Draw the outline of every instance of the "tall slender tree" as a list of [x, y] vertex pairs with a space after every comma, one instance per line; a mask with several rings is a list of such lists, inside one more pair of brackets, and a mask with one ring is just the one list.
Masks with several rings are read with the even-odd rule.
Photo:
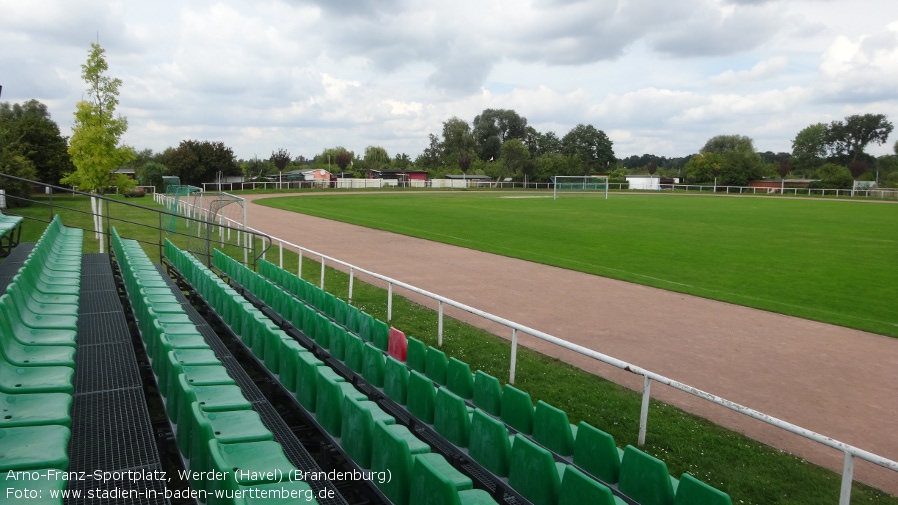
[[112, 179], [113, 170], [130, 161], [136, 156], [134, 149], [121, 143], [121, 138], [127, 130], [128, 124], [127, 118], [116, 114], [115, 109], [119, 102], [119, 89], [122, 84], [121, 79], [111, 77], [107, 75], [108, 65], [104, 57], [105, 51], [98, 43], [92, 43], [86, 63], [82, 65], [82, 77], [88, 86], [87, 92], [89, 99], [80, 101], [76, 104], [75, 117], [68, 151], [75, 170], [65, 175], [61, 182], [89, 192], [97, 192], [109, 186]]

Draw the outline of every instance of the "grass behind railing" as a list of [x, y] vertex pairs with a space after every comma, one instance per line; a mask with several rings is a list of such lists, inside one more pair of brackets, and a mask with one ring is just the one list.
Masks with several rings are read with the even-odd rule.
[[[645, 450], [665, 461], [674, 477], [686, 472], [730, 494], [734, 504], [804, 504], [838, 503], [840, 475], [668, 405], [652, 400]], [[585, 421], [613, 435], [619, 446], [636, 443], [639, 422], [640, 394], [555, 359], [521, 347], [518, 354], [515, 385], [531, 394], [534, 401], [541, 399], [567, 412], [571, 423]], [[446, 316], [442, 349], [449, 357], [455, 357], [506, 382], [509, 374], [510, 342], [485, 331]], [[436, 345], [437, 313], [433, 308], [424, 307], [394, 293], [392, 325], [430, 345]], [[158, 239], [158, 215], [154, 212], [113, 204], [110, 208], [114, 218], [141, 223], [146, 227], [114, 221], [114, 225], [124, 237], [155, 243]], [[356, 279], [353, 288], [353, 305], [382, 320], [386, 320], [387, 290]], [[856, 482], [853, 486], [852, 504], [898, 505], [898, 498]], [[348, 274], [327, 266], [325, 273], [325, 289], [344, 299], [348, 296]], [[303, 262], [302, 277], [318, 286], [320, 280], [320, 263], [306, 255]], [[90, 211], [87, 197], [53, 197], [57, 214], [61, 204], [82, 211]], [[91, 216], [63, 210], [64, 225], [91, 229]], [[12, 213], [49, 221], [48, 207], [37, 205], [26, 209], [12, 209]], [[43, 231], [42, 223], [28, 220], [25, 224], [22, 241], [35, 241]], [[284, 250], [284, 268], [296, 273], [298, 254]], [[85, 233], [85, 252], [97, 252], [97, 246], [92, 233]], [[265, 255], [269, 261], [279, 264], [278, 248], [274, 247]], [[158, 261], [158, 247], [143, 244], [153, 261]], [[150, 198], [139, 200], [140, 205], [159, 208]]]

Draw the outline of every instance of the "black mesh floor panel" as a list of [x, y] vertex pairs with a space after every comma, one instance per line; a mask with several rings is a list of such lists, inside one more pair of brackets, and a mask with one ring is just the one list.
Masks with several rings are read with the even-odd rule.
[[[66, 504], [170, 504], [165, 497], [165, 482], [146, 477], [157, 475], [162, 470], [130, 333], [107, 256], [103, 254], [83, 255], [73, 398], [69, 472], [85, 472], [87, 480], [69, 480], [69, 491], [80, 491], [80, 496], [67, 499]], [[92, 479], [97, 472], [125, 472], [106, 481]]]
[[142, 387], [138, 366], [134, 355], [133, 348], [130, 342], [122, 342], [96, 345], [79, 345], [76, 356], [76, 370], [74, 384], [76, 394], [91, 394], [98, 391], [116, 390], [126, 388], [138, 388]]
[[0, 264], [0, 294], [5, 293], [8, 286], [27, 258], [36, 244], [30, 243], [23, 243], [16, 247]]

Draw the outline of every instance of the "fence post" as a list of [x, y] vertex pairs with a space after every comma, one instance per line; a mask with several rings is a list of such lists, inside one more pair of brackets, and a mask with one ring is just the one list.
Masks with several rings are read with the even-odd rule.
[[644, 446], [647, 428], [647, 420], [649, 405], [651, 380], [648, 376], [644, 376], [644, 386], [642, 398], [642, 402], [640, 416], [640, 421], [638, 439], [638, 446]]
[[300, 249], [298, 249], [298, 264], [297, 277], [302, 278], [302, 271], [303, 255], [303, 251], [300, 247]]
[[854, 456], [846, 451], [845, 456], [842, 476], [840, 496], [839, 505], [849, 505], [850, 503], [852, 486], [854, 462]]
[[442, 347], [443, 331], [443, 302], [440, 300], [438, 304], [438, 346]]
[[512, 336], [511, 353], [511, 357], [509, 377], [509, 384], [514, 384], [516, 367], [517, 345], [517, 329], [513, 327]]
[[323, 291], [324, 290], [325, 282], [325, 259], [323, 255], [322, 255], [320, 259], [321, 268], [320, 277], [320, 287]]
[[279, 241], [279, 266], [282, 270], [283, 268], [283, 259], [284, 255], [283, 246], [283, 241]]
[[349, 275], [348, 301], [348, 302], [351, 306], [353, 293], [354, 273], [354, 267], [350, 266]]
[[392, 282], [388, 282], [388, 295], [387, 318], [388, 323], [392, 321], [392, 313], [393, 291], [393, 286]]

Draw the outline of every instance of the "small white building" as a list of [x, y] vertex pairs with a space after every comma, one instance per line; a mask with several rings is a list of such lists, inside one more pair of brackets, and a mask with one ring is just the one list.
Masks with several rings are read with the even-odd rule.
[[634, 190], [660, 190], [660, 177], [649, 175], [628, 175], [624, 176], [629, 184], [629, 189]]

